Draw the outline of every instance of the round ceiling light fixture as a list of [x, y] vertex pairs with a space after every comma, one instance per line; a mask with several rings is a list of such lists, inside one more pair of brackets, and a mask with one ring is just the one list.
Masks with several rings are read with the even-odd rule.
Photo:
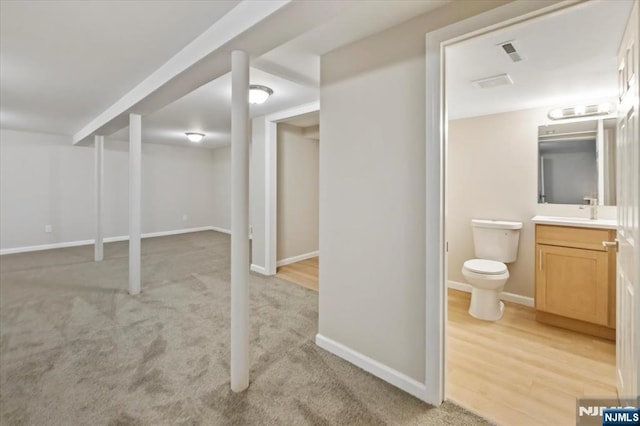
[[273, 90], [268, 87], [260, 85], [249, 85], [249, 104], [262, 104], [267, 100], [269, 96], [273, 94]]
[[204, 137], [205, 136], [203, 133], [187, 132], [185, 134], [189, 140], [191, 142], [196, 143], [200, 143]]

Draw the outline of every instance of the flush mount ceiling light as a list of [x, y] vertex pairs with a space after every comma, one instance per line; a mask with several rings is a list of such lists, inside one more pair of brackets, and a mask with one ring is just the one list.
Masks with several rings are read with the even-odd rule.
[[189, 140], [191, 142], [196, 143], [200, 143], [204, 137], [205, 135], [201, 133], [190, 132], [186, 132], [185, 134]]
[[249, 104], [262, 104], [267, 100], [269, 96], [273, 94], [273, 90], [268, 87], [260, 85], [249, 85]]
[[561, 108], [557, 108], [549, 111], [548, 117], [553, 120], [557, 120], [583, 117], [599, 115], [609, 115], [612, 111], [611, 103], [600, 103], [602, 104], [584, 105], [578, 105], [570, 107]]

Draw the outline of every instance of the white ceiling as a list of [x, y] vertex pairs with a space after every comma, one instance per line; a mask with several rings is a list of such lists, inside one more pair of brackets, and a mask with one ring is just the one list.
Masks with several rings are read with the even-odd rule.
[[[193, 132], [204, 133], [206, 136], [198, 146], [214, 148], [230, 144], [231, 102], [231, 77], [230, 73], [203, 86], [151, 115], [143, 117], [142, 132], [143, 142], [177, 145], [189, 145], [184, 132]], [[318, 89], [306, 87], [255, 69], [251, 69], [250, 76], [251, 83], [269, 87], [275, 92], [263, 105], [250, 105], [250, 114], [252, 118], [272, 113], [305, 103], [312, 102], [318, 99]], [[118, 140], [128, 140], [128, 128], [124, 128], [109, 137]]]
[[[540, 107], [554, 107], [615, 98], [617, 91], [617, 51], [633, 2], [625, 0], [617, 1], [590, 1], [552, 15], [465, 41], [446, 49], [446, 71], [448, 112], [451, 119]], [[472, 80], [503, 74], [508, 73], [514, 81], [513, 85], [486, 89], [474, 88], [471, 84]], [[497, 44], [514, 39], [519, 52], [526, 57], [524, 61], [513, 63]]]
[[[50, 0], [42, 1], [0, 2], [0, 127], [71, 135], [112, 104], [235, 6], [240, 1], [130, 0], [123, 2]], [[455, 118], [544, 106], [553, 106], [615, 97], [616, 74], [615, 55], [623, 27], [632, 5], [631, 1], [595, 1], [586, 2], [563, 12], [466, 41], [447, 49], [447, 86], [450, 118]], [[276, 93], [263, 105], [250, 107], [253, 117], [318, 99], [320, 55], [441, 6], [449, 1], [348, 1], [339, 15], [252, 61], [252, 82], [272, 87]], [[230, 96], [228, 75], [205, 85], [172, 104], [144, 118], [144, 135], [147, 142], [186, 144], [184, 131], [201, 131], [208, 134], [203, 146], [217, 147], [228, 143]], [[475, 89], [469, 84], [471, 80], [507, 72], [516, 84], [492, 89]], [[527, 60], [513, 64], [495, 44], [513, 39]], [[126, 140], [126, 130], [113, 135]]]
[[[41, 1], [0, 2], [0, 128], [65, 134], [72, 135], [101, 113], [229, 11], [241, 1], [131, 0], [118, 2], [49, 0]], [[449, 1], [404, 1], [342, 1], [340, 14], [321, 23], [315, 28], [259, 58], [253, 58], [252, 82], [271, 86], [276, 93], [263, 105], [250, 107], [253, 117], [318, 99], [319, 73], [319, 55], [441, 6]], [[146, 141], [184, 144], [184, 132], [200, 130], [208, 135], [203, 144], [213, 147], [228, 143], [230, 96], [228, 75], [205, 85], [165, 108], [143, 118], [143, 131]], [[115, 133], [115, 137], [126, 139], [126, 130]]]
[[[252, 61], [251, 83], [264, 85], [273, 89], [274, 93], [263, 105], [251, 105], [250, 112], [252, 118], [272, 113], [319, 99], [319, 81], [320, 55], [356, 40], [390, 27], [398, 23], [447, 3], [447, 1], [420, 2], [412, 1], [354, 1], [348, 3], [338, 17], [322, 25]], [[143, 118], [143, 140], [147, 142], [176, 145], [189, 145], [184, 133], [188, 131], [205, 133], [205, 137], [199, 146], [214, 148], [230, 144], [230, 103], [231, 99], [230, 78], [228, 74], [200, 88], [162, 109]], [[318, 114], [307, 117], [295, 118], [291, 124], [303, 127], [319, 124]], [[110, 137], [123, 140], [128, 138], [128, 129], [122, 129]]]
[[255, 60], [254, 65], [264, 70], [285, 76], [301, 83], [315, 86], [319, 86], [320, 76], [320, 56], [331, 51], [386, 29], [417, 16], [436, 9], [450, 2], [452, 0], [433, 0], [427, 1], [405, 0], [358, 0], [345, 2], [346, 6], [341, 12], [339, 16], [286, 43]]
[[281, 121], [283, 123], [294, 126], [304, 128], [314, 126], [319, 126], [319, 112], [315, 111]]
[[72, 134], [118, 99], [236, 5], [239, 1], [141, 0], [113, 1], [0, 1], [0, 126], [6, 128], [66, 134]]

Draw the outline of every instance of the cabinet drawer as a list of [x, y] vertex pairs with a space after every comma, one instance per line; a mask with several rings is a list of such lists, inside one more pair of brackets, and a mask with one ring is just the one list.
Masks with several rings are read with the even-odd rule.
[[601, 251], [606, 251], [605, 247], [603, 247], [602, 242], [611, 240], [616, 237], [613, 230], [602, 229], [571, 227], [547, 225], [536, 225], [536, 242], [539, 244], [587, 249]]

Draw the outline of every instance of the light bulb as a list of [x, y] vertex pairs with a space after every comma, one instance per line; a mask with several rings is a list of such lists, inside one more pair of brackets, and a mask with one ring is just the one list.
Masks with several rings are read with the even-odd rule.
[[257, 85], [250, 85], [249, 90], [249, 104], [261, 104], [265, 102], [273, 92], [273, 90], [265, 86]]
[[190, 142], [197, 143], [201, 142], [202, 140], [205, 135], [201, 133], [187, 132], [185, 134], [189, 140]]
[[553, 119], [558, 119], [563, 117], [563, 112], [561, 109], [557, 108], [549, 112], [549, 117]]

